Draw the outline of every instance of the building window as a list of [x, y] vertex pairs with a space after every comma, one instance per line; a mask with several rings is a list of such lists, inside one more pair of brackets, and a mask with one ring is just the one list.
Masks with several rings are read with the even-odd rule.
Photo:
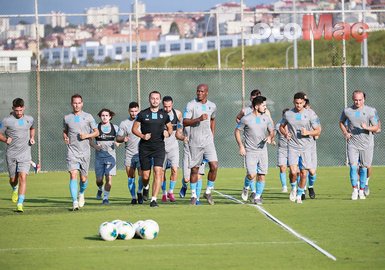
[[99, 48], [98, 50], [98, 54], [99, 56], [103, 56], [104, 54], [104, 49], [103, 48]]
[[115, 50], [115, 54], [117, 55], [121, 55], [122, 53], [122, 47], [116, 47]]
[[136, 52], [137, 47], [136, 46], [132, 46], [132, 52]]
[[232, 40], [221, 40], [220, 43], [221, 48], [232, 47], [233, 45], [233, 44]]
[[185, 43], [185, 50], [192, 50], [192, 44], [190, 43]]
[[170, 51], [180, 51], [180, 44], [178, 43], [174, 43], [170, 44]]
[[208, 41], [207, 44], [207, 49], [215, 49], [215, 42], [213, 39], [212, 41]]
[[47, 59], [48, 61], [49, 57], [49, 52], [45, 52], [44, 55], [44, 59]]
[[69, 52], [68, 51], [64, 51], [64, 56], [62, 56], [66, 59], [70, 58], [69, 57]]
[[142, 50], [140, 50], [142, 54], [143, 53], [147, 53], [147, 46], [146, 45], [142, 45], [140, 49]]
[[83, 54], [84, 56], [83, 50], [79, 50], [78, 53], [78, 57], [83, 57]]
[[56, 51], [54, 51], [52, 55], [52, 58], [55, 60], [60, 59], [60, 52]]
[[87, 56], [92, 56], [92, 58], [95, 54], [95, 50], [93, 49], [87, 49]]
[[166, 45], [164, 44], [160, 44], [159, 47], [159, 52], [165, 52], [166, 50]]

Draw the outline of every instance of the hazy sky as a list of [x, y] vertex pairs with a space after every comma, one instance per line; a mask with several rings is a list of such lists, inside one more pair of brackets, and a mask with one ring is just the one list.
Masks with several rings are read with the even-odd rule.
[[[131, 4], [134, 0], [38, 0], [40, 13], [48, 13], [51, 11], [61, 11], [67, 13], [83, 13], [85, 8], [92, 7], [97, 7], [105, 5], [116, 5], [120, 7], [120, 12], [131, 12]], [[186, 11], [204, 11], [209, 9], [219, 3], [230, 2], [232, 1], [221, 0], [142, 0], [146, 5], [146, 12], [163, 12]], [[34, 11], [34, 0], [0, 0], [0, 14], [6, 15], [11, 14], [32, 14]], [[244, 2], [247, 6], [251, 6], [259, 4], [272, 2], [272, 0], [244, 0]], [[236, 2], [240, 3], [240, 0], [234, 0], [231, 2]]]

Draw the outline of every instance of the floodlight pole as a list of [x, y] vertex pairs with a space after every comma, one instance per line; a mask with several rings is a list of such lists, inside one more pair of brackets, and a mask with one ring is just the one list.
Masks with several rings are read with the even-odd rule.
[[37, 145], [38, 157], [37, 164], [38, 164], [42, 165], [41, 160], [41, 100], [40, 96], [41, 96], [40, 74], [40, 35], [39, 31], [38, 6], [38, 0], [35, 0], [35, 16], [36, 38], [36, 45], [37, 43], [36, 50], [36, 81], [36, 85], [37, 107]]
[[240, 1], [241, 5], [240, 4], [241, 12], [241, 62], [242, 80], [242, 108], [246, 107], [245, 106], [245, 68], [244, 49], [244, 15], [243, 4], [243, 0]]
[[216, 16], [216, 26], [217, 48], [217, 56], [218, 70], [221, 70], [221, 47], [220, 40], [219, 23], [219, 14], [217, 11]]
[[[346, 64], [346, 42], [344, 37], [342, 40], [343, 48], [342, 47], [343, 51], [342, 50], [343, 56], [342, 62], [343, 78], [344, 98], [344, 107], [347, 107], [347, 80], [346, 75], [347, 77]], [[345, 23], [345, 9], [344, 4], [345, 6], [345, 0], [341, 0], [342, 8], [341, 7], [342, 15], [342, 22]], [[348, 161], [347, 144], [347, 139], [345, 142], [345, 156], [345, 164], [348, 165]]]
[[138, 103], [141, 107], [141, 99], [140, 72], [140, 42], [139, 33], [138, 10], [138, 0], [135, 0], [135, 12], [136, 30], [136, 60], [137, 78], [137, 91]]
[[[361, 65], [365, 67], [369, 66], [368, 65], [368, 51], [367, 42], [367, 38], [365, 38], [362, 43], [361, 47], [362, 55]], [[362, 9], [364, 10], [362, 20], [363, 23], [366, 23], [366, 0], [362, 0]]]
[[[294, 68], [298, 68], [298, 63], [297, 46], [297, 38], [296, 38], [295, 38], [293, 42], [293, 46], [294, 46], [293, 50], [294, 64]], [[297, 23], [296, 3], [296, 0], [293, 0], [293, 23]], [[294, 36], [296, 37], [296, 32], [296, 28], [294, 28]]]

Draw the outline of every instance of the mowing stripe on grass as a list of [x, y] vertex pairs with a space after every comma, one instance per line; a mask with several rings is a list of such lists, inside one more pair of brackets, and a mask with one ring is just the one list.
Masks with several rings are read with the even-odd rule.
[[[27, 248], [29, 247], [11, 248], [4, 248], [0, 249], [0, 253], [5, 252], [33, 251], [38, 251], [45, 250], [49, 251], [56, 250], [79, 249], [95, 249], [118, 248], [128, 249], [149, 248], [180, 248], [187, 247], [185, 248], [196, 247], [219, 246], [227, 246], [242, 245], [240, 246], [249, 245], [263, 245], [270, 244], [274, 245], [279, 244], [285, 245], [300, 244], [303, 242], [299, 241], [284, 241], [280, 242], [276, 241], [265, 241], [263, 242], [228, 242], [206, 243], [195, 243], [197, 244], [192, 243], [188, 244], [150, 244], [126, 246], [119, 245], [119, 246], [100, 245], [94, 246], [87, 246], [65, 247], [46, 247], [42, 248], [36, 247]], [[143, 240], [137, 239], [140, 241], [147, 241]], [[100, 240], [101, 243], [105, 241]]]
[[[317, 245], [311, 240], [303, 236], [278, 219], [272, 215], [262, 207], [258, 205], [250, 204], [248, 204], [248, 205], [256, 208], [267, 217], [271, 220], [278, 224], [280, 226], [288, 231], [295, 236], [308, 244], [329, 258], [335, 261], [337, 260], [336, 257], [331, 254]], [[237, 199], [229, 195], [221, 193], [221, 192], [215, 190], [213, 191], [225, 198], [226, 198], [241, 204], [245, 204], [244, 202]]]

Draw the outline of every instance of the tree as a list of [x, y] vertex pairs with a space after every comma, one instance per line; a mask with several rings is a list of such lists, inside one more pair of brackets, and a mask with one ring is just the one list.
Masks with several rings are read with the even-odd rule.
[[104, 60], [105, 65], [106, 64], [108, 64], [112, 63], [112, 61], [111, 57], [107, 56], [106, 56]]

